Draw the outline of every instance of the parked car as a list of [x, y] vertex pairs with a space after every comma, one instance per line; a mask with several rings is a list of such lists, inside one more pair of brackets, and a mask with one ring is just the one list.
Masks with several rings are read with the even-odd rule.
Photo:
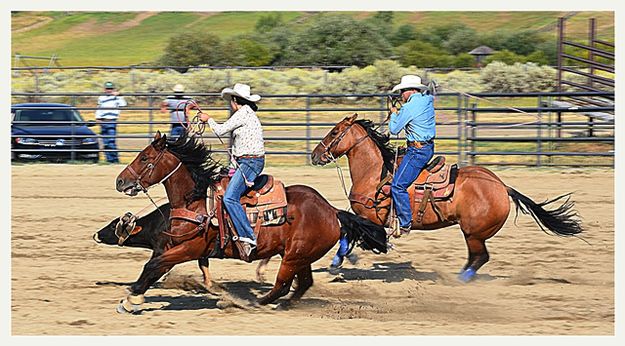
[[76, 108], [66, 104], [52, 103], [24, 103], [12, 105], [11, 110], [12, 115], [11, 136], [11, 160], [22, 161], [44, 160], [49, 161], [86, 160], [93, 162], [99, 162], [99, 146], [96, 134], [89, 127], [96, 125], [94, 121], [85, 122]]

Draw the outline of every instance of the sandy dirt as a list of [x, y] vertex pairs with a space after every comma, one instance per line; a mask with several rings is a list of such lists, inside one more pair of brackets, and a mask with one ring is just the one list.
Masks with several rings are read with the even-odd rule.
[[[116, 165], [20, 165], [12, 167], [11, 264], [11, 335], [432, 335], [614, 335], [614, 173], [595, 170], [517, 169], [495, 169], [496, 173], [509, 185], [539, 202], [573, 190], [577, 208], [584, 220], [586, 242], [543, 234], [529, 216], [520, 215], [515, 226], [513, 212], [502, 230], [488, 242], [491, 259], [480, 271], [474, 283], [462, 284], [455, 277], [467, 258], [464, 241], [458, 226], [431, 232], [415, 232], [394, 242], [397, 248], [386, 255], [376, 255], [357, 250], [360, 262], [343, 266], [343, 281], [333, 282], [327, 267], [336, 248], [313, 265], [315, 283], [299, 304], [283, 309], [278, 306], [254, 307], [249, 303], [270, 289], [279, 263], [278, 257], [270, 263], [266, 283], [255, 282], [255, 265], [235, 260], [212, 260], [211, 269], [215, 280], [228, 294], [216, 295], [200, 291], [201, 276], [194, 261], [175, 268], [165, 280], [147, 292], [143, 313], [139, 315], [119, 315], [114, 311], [127, 285], [136, 280], [151, 252], [146, 250], [99, 245], [92, 240], [91, 235], [110, 220], [126, 211], [138, 211], [150, 203], [145, 196], [128, 197], [114, 191], [114, 179], [123, 167]], [[289, 184], [302, 183], [315, 187], [338, 208], [348, 206], [333, 168], [281, 168], [271, 167], [266, 170]], [[161, 186], [152, 189], [154, 198], [165, 196]], [[234, 307], [233, 302], [244, 305], [245, 309]]]

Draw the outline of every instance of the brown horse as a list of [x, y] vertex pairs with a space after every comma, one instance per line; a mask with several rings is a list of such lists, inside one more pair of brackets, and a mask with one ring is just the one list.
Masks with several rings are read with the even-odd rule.
[[[207, 190], [219, 182], [219, 166], [211, 157], [211, 152], [199, 139], [182, 134], [173, 144], [158, 132], [153, 140], [116, 178], [116, 190], [132, 196], [158, 183], [163, 183], [172, 211], [183, 210], [186, 215], [195, 215], [200, 218], [177, 218], [170, 220], [169, 230], [158, 234], [169, 237], [163, 252], [153, 257], [146, 263], [138, 280], [130, 286], [130, 292], [117, 308], [120, 313], [138, 311], [144, 300], [143, 295], [150, 286], [177, 264], [210, 256], [217, 242], [219, 230], [209, 221], [215, 214], [214, 210], [208, 211], [206, 206]], [[313, 284], [311, 264], [320, 258], [336, 244], [341, 234], [346, 234], [352, 245], [358, 244], [365, 248], [386, 252], [385, 231], [382, 227], [358, 216], [332, 207], [317, 191], [307, 186], [295, 185], [286, 187], [287, 205], [287, 221], [281, 225], [262, 227], [259, 233], [256, 258], [266, 258], [276, 255], [283, 256], [273, 289], [257, 301], [261, 304], [270, 303], [288, 293], [293, 279], [297, 277], [298, 285], [290, 299], [299, 299]], [[224, 250], [224, 258], [239, 258], [238, 250], [231, 240]], [[204, 219], [200, 224], [192, 221]]]
[[[479, 268], [490, 259], [485, 242], [500, 230], [506, 221], [510, 211], [509, 197], [524, 214], [530, 214], [544, 232], [562, 236], [574, 236], [582, 231], [581, 223], [572, 209], [574, 204], [568, 199], [560, 206], [552, 210], [542, 208], [571, 194], [566, 194], [542, 203], [537, 203], [505, 184], [492, 172], [486, 168], [475, 166], [468, 166], [459, 169], [452, 198], [436, 204], [444, 217], [442, 221], [432, 207], [428, 205], [421, 223], [415, 222], [416, 215], [415, 211], [416, 203], [412, 206], [413, 212], [413, 229], [431, 230], [459, 224], [464, 235], [468, 250], [468, 260], [458, 277], [465, 282], [471, 280]], [[351, 206], [355, 213], [381, 225], [388, 224], [391, 198], [376, 201], [376, 190], [382, 179], [383, 172], [393, 172], [395, 153], [389, 144], [389, 135], [383, 135], [374, 129], [371, 120], [357, 120], [357, 113], [340, 121], [312, 151], [312, 163], [316, 165], [324, 165], [345, 155], [348, 159], [352, 184], [351, 192], [380, 203], [376, 209], [350, 198]], [[414, 200], [414, 189], [408, 189], [412, 200]]]

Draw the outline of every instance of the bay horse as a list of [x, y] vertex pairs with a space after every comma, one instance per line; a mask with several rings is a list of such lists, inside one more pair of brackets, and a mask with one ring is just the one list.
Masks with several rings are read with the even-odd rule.
[[[220, 182], [219, 164], [211, 158], [212, 151], [196, 137], [184, 133], [174, 142], [168, 142], [166, 136], [157, 132], [152, 143], [140, 152], [136, 157], [118, 176], [115, 183], [117, 191], [133, 196], [160, 182], [164, 185], [172, 212], [178, 209], [189, 215], [195, 215], [202, 218], [175, 218], [170, 220], [169, 230], [161, 234], [169, 237], [163, 252], [149, 260], [145, 265], [137, 281], [130, 286], [128, 294], [116, 308], [119, 313], [139, 312], [144, 299], [144, 294], [150, 286], [177, 264], [210, 256], [218, 240], [219, 229], [209, 220], [215, 215], [214, 210], [207, 211], [207, 190]], [[289, 300], [298, 300], [313, 284], [311, 264], [327, 253], [336, 243], [342, 234], [346, 234], [352, 247], [358, 243], [362, 247], [386, 253], [386, 238], [384, 228], [361, 217], [335, 208], [313, 188], [302, 185], [293, 185], [286, 188], [287, 204], [287, 221], [280, 225], [262, 227], [258, 235], [256, 258], [267, 258], [279, 254], [282, 259], [274, 285], [268, 293], [258, 299], [258, 303], [262, 305], [270, 303], [287, 294], [295, 276], [299, 283]], [[238, 251], [231, 240], [223, 252], [225, 258], [239, 258]], [[201, 224], [192, 221], [203, 219]]]
[[[491, 171], [483, 167], [475, 166], [467, 166], [459, 169], [452, 198], [444, 202], [436, 203], [444, 217], [443, 222], [429, 204], [425, 210], [421, 224], [415, 222], [417, 202], [413, 206], [413, 229], [432, 230], [459, 224], [464, 236], [468, 250], [468, 260], [460, 272], [459, 279], [466, 282], [471, 280], [479, 269], [490, 259], [486, 246], [486, 241], [497, 233], [507, 220], [510, 210], [509, 197], [515, 203], [517, 215], [520, 209], [522, 213], [531, 215], [542, 231], [561, 236], [575, 236], [583, 230], [569, 193], [541, 203], [537, 203], [507, 185]], [[313, 165], [324, 165], [335, 161], [343, 155], [347, 156], [352, 184], [351, 192], [375, 200], [377, 187], [384, 177], [383, 168], [389, 174], [394, 171], [395, 150], [389, 145], [389, 135], [384, 135], [374, 129], [372, 121], [363, 119], [357, 120], [358, 115], [354, 114], [345, 118], [334, 126], [314, 149], [311, 156]], [[359, 201], [349, 198], [353, 212], [383, 226], [388, 223], [391, 197], [381, 201], [377, 208], [371, 208]], [[561, 205], [551, 210], [543, 208], [566, 197], [568, 197]], [[414, 200], [414, 188], [409, 190], [411, 200]]]

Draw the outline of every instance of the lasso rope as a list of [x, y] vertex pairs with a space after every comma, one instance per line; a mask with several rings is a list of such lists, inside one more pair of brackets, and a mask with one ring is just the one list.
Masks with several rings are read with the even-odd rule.
[[[205, 132], [206, 124], [199, 119], [199, 114], [203, 113], [198, 103], [194, 100], [186, 101], [185, 110], [185, 117], [187, 117], [187, 111], [191, 108], [199, 110], [193, 118], [193, 124], [198, 127], [198, 131], [193, 131], [191, 126], [186, 130], [191, 134], [200, 138], [204, 144], [204, 139], [201, 135]], [[235, 168], [240, 170], [245, 182], [248, 187], [252, 187], [255, 183], [253, 181], [249, 181], [245, 175], [238, 162], [234, 159], [235, 155], [233, 154], [231, 150], [218, 134], [211, 128], [212, 131], [223, 146], [230, 157], [230, 161], [235, 167]]]

